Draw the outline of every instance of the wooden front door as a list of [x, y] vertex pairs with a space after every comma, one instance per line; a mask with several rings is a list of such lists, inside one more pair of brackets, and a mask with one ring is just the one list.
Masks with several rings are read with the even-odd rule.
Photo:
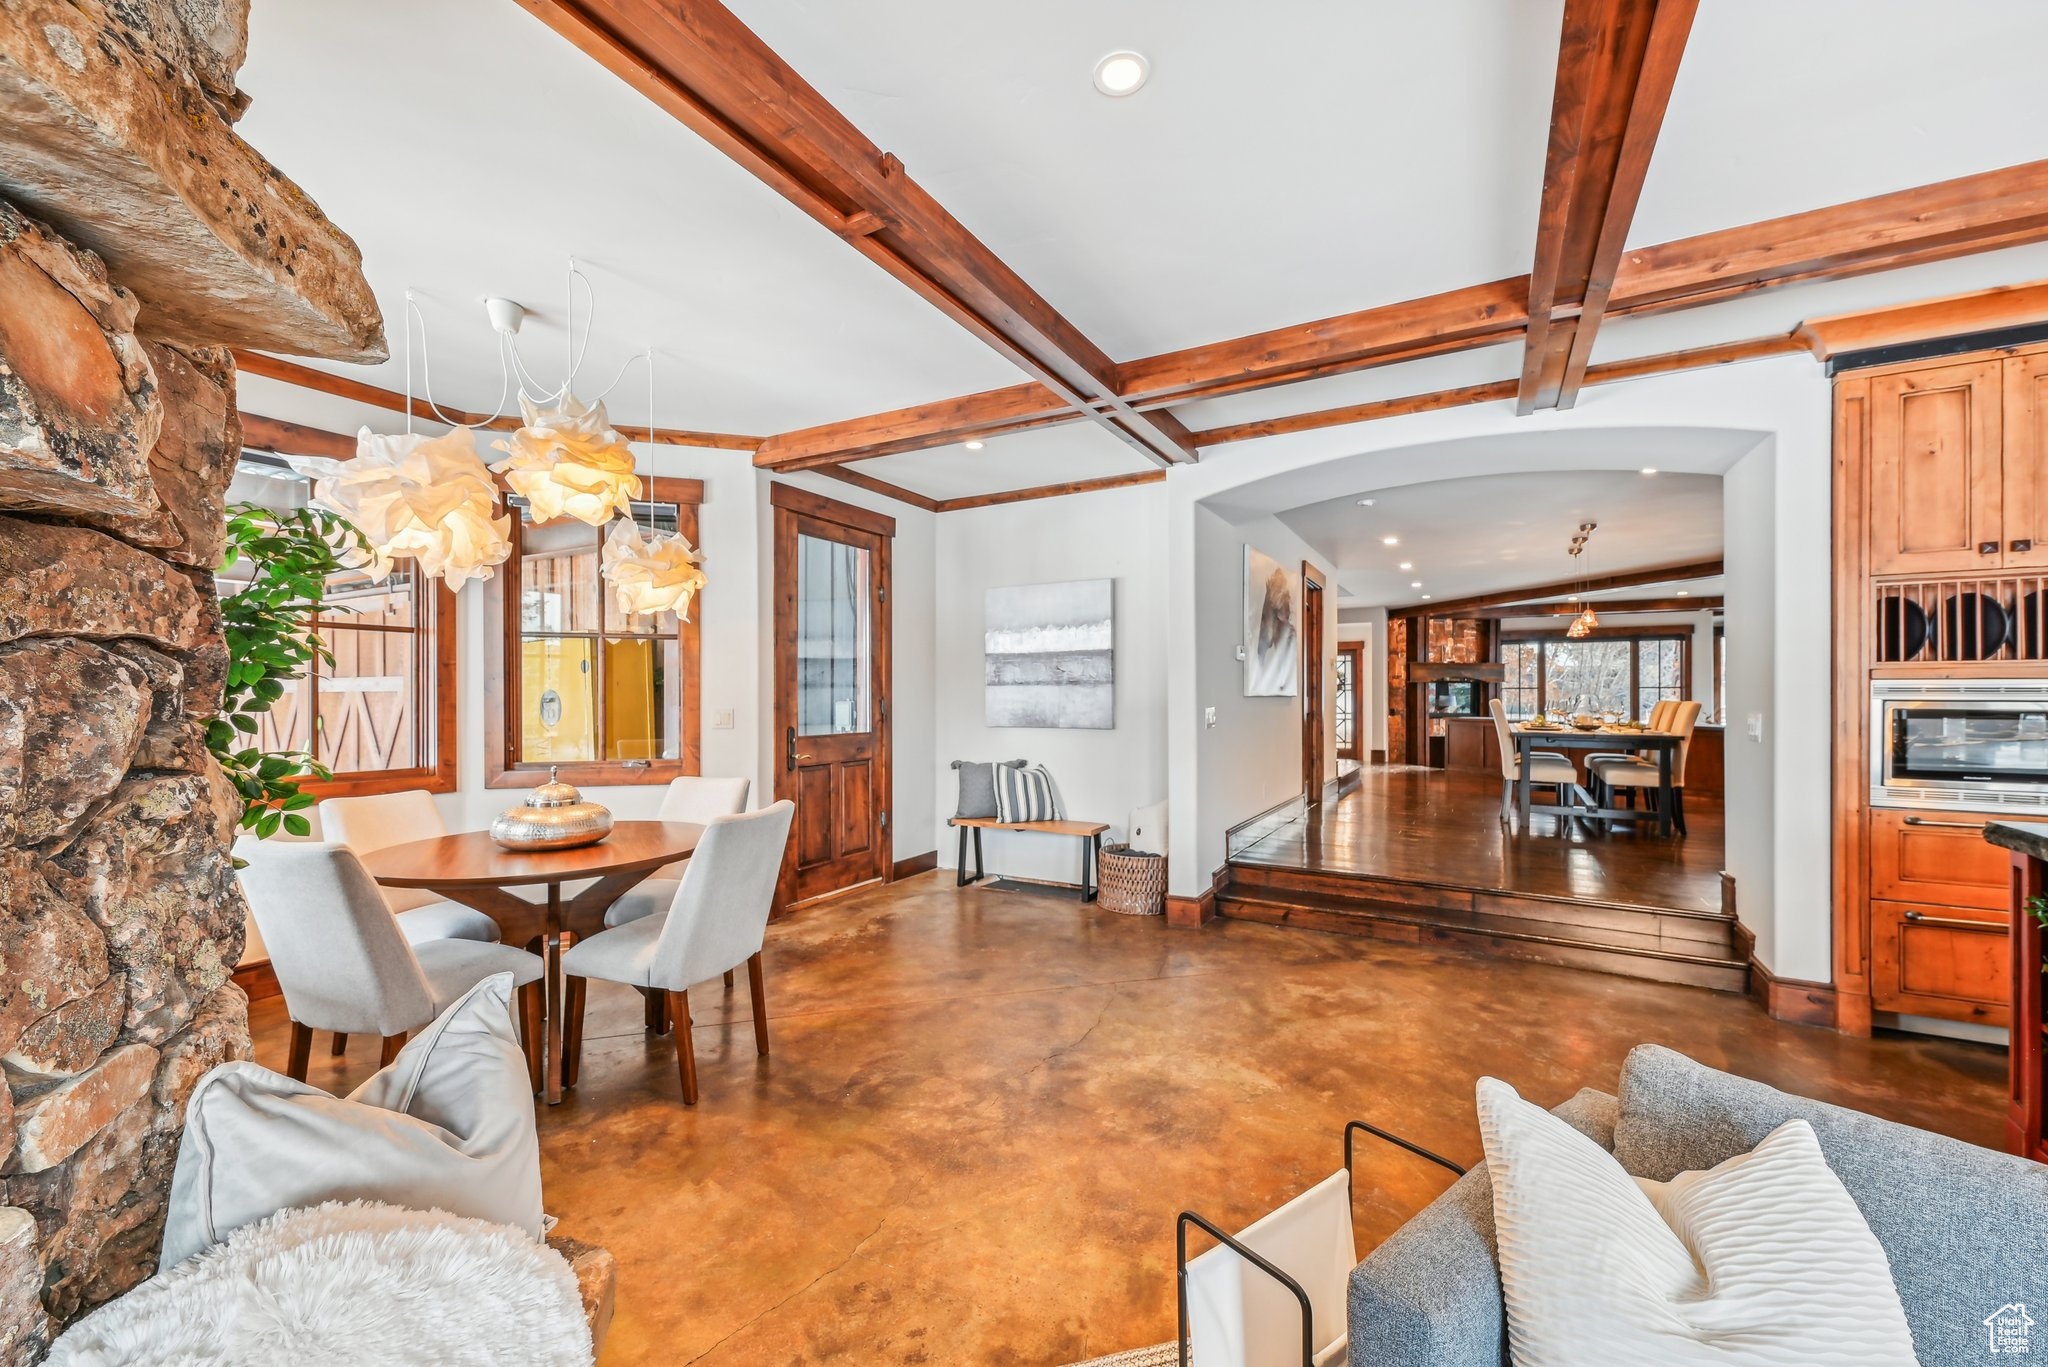
[[1335, 672], [1335, 685], [1332, 693], [1333, 711], [1333, 731], [1338, 757], [1360, 761], [1366, 757], [1364, 730], [1366, 719], [1363, 704], [1366, 693], [1365, 665], [1363, 643], [1353, 641], [1339, 644]]
[[890, 870], [889, 575], [893, 519], [781, 484], [771, 486], [774, 520], [776, 796], [794, 801], [796, 809], [782, 892], [784, 905], [796, 904], [887, 877]]
[[1310, 804], [1319, 803], [1323, 797], [1325, 760], [1325, 712], [1328, 682], [1324, 654], [1324, 586], [1312, 565], [1303, 562], [1303, 609], [1302, 616], [1303, 782], [1305, 799]]

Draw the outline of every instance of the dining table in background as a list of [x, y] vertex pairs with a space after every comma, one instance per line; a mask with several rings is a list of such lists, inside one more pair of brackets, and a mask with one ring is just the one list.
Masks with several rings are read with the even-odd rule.
[[[546, 1051], [544, 1094], [549, 1104], [559, 1104], [563, 1094], [564, 1020], [561, 967], [562, 935], [586, 936], [602, 929], [604, 912], [626, 892], [665, 865], [691, 856], [705, 828], [684, 822], [621, 821], [601, 842], [569, 849], [519, 852], [500, 847], [486, 831], [450, 834], [388, 847], [366, 855], [362, 862], [380, 885], [425, 890], [487, 914], [498, 925], [504, 943], [523, 945], [540, 939], [546, 966], [544, 996]], [[508, 888], [546, 886], [545, 902], [526, 900]], [[564, 898], [563, 884], [595, 879], [592, 885]]]
[[1653, 814], [1638, 809], [1603, 806], [1583, 785], [1572, 783], [1572, 796], [1579, 800], [1562, 804], [1554, 812], [1563, 817], [1602, 822], [1657, 820], [1659, 835], [1668, 838], [1672, 833], [1673, 768], [1682, 737], [1676, 733], [1608, 726], [1584, 730], [1571, 726], [1531, 728], [1525, 722], [1511, 725], [1518, 761], [1516, 800], [1519, 828], [1525, 831], [1532, 812], [1530, 766], [1530, 754], [1537, 749], [1629, 750], [1655, 753], [1659, 771], [1657, 811]]

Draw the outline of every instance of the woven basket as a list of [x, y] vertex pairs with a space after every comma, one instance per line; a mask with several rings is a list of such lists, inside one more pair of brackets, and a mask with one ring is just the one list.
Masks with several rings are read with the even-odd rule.
[[1166, 886], [1166, 858], [1157, 854], [1132, 851], [1127, 844], [1105, 846], [1100, 852], [1098, 876], [1100, 905], [1114, 912], [1129, 915], [1163, 915]]

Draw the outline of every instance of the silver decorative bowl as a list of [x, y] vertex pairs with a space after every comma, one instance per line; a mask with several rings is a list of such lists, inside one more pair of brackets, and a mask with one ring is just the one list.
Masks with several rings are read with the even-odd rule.
[[525, 802], [500, 814], [492, 823], [489, 832], [495, 842], [508, 849], [525, 852], [574, 848], [603, 841], [613, 827], [612, 813], [601, 804], [583, 801], [578, 788], [559, 780], [557, 770], [551, 766], [548, 782], [534, 789]]

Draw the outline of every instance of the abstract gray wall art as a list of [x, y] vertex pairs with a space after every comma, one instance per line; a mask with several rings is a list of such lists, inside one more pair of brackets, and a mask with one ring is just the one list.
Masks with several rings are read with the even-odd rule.
[[1244, 696], [1294, 696], [1298, 693], [1299, 655], [1300, 576], [1247, 543], [1245, 550], [1244, 600]]
[[987, 589], [985, 597], [985, 721], [990, 728], [1114, 729], [1114, 641], [1113, 580], [1101, 579]]

